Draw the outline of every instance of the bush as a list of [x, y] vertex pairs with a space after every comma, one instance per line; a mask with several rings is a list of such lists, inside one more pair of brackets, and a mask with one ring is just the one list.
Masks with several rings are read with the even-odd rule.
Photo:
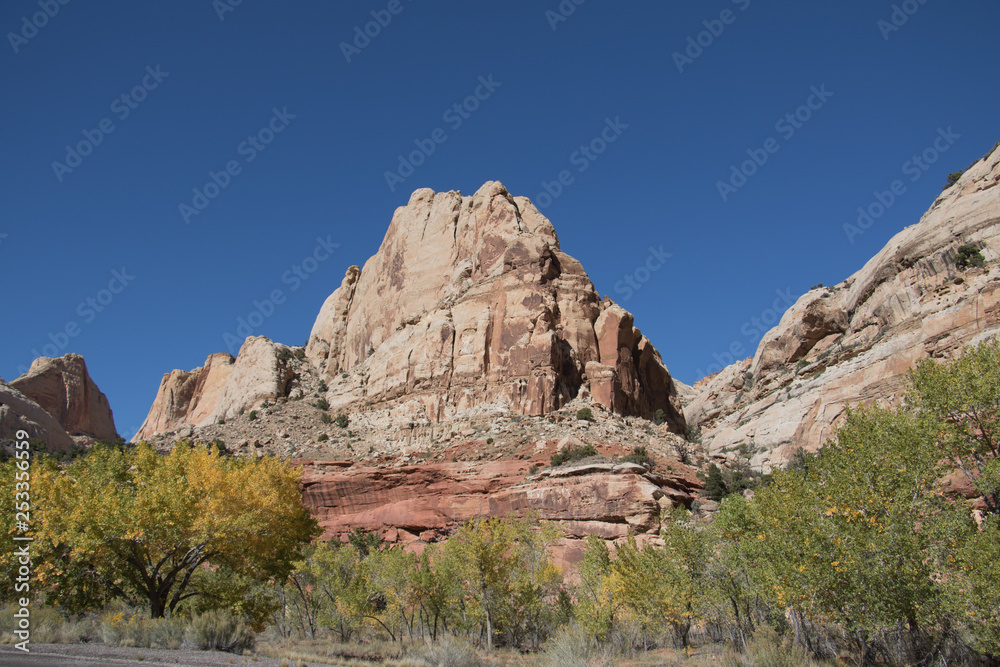
[[591, 445], [585, 445], [581, 447], [571, 447], [565, 450], [553, 454], [550, 460], [550, 465], [553, 467], [559, 466], [567, 462], [574, 462], [592, 456], [596, 456], [599, 452]]
[[594, 416], [592, 410], [589, 408], [583, 408], [577, 411], [576, 416], [578, 420], [587, 421], [594, 421]]
[[656, 410], [654, 417], [654, 424], [660, 425], [666, 423], [668, 420], [667, 416], [665, 412], [662, 408]]
[[248, 414], [248, 420], [251, 421], [256, 421], [258, 416], [257, 417], [257, 413], [255, 410], [251, 410]]
[[494, 443], [494, 439], [492, 437], [488, 437], [485, 444], [490, 445]]
[[534, 475], [538, 472], [540, 468], [537, 464], [534, 464], [529, 467], [528, 474], [530, 475]]
[[325, 411], [329, 409], [330, 405], [326, 399], [321, 397], [314, 405], [320, 410]]
[[338, 415], [334, 422], [338, 427], [343, 428], [347, 428], [350, 422], [348, 415], [342, 413], [342, 414]]
[[545, 667], [610, 667], [617, 663], [610, 647], [597, 648], [589, 638], [586, 631], [575, 622], [559, 630], [559, 631], [550, 641], [546, 643], [539, 664]]
[[321, 422], [324, 424], [331, 424], [333, 420], [329, 414], [325, 412], [321, 415]]
[[621, 458], [621, 462], [633, 463], [645, 466], [649, 469], [652, 469], [653, 465], [653, 461], [649, 456], [645, 447], [639, 446], [633, 448], [633, 453]]
[[242, 653], [253, 648], [255, 641], [255, 635], [242, 618], [235, 616], [228, 611], [222, 610], [211, 610], [193, 617], [187, 628], [186, 639], [201, 650], [218, 650], [236, 653]]
[[329, 436], [325, 433], [321, 433], [317, 438], [318, 443], [319, 442], [325, 442], [329, 440]]
[[956, 267], [961, 270], [965, 270], [971, 267], [983, 267], [985, 263], [985, 259], [978, 249], [972, 245], [962, 245], [957, 250], [955, 261]]
[[484, 667], [488, 664], [481, 658], [473, 646], [462, 639], [446, 634], [439, 643], [428, 646], [424, 646], [412, 651], [408, 657], [414, 663], [414, 667], [420, 666], [435, 667]]
[[328, 390], [328, 386], [325, 381], [321, 380], [319, 384], [319, 391], [322, 393], [326, 393]]
[[305, 348], [300, 347], [295, 349], [294, 356], [300, 361], [306, 359], [306, 353]]
[[942, 190], [946, 190], [953, 186], [960, 179], [964, 173], [964, 170], [959, 170], [959, 171], [950, 173], [947, 178], [946, 185], [942, 186]]

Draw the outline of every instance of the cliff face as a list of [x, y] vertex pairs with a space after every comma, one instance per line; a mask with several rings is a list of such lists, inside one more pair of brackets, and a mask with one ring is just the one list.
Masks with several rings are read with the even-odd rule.
[[108, 400], [90, 377], [83, 357], [76, 354], [68, 354], [58, 358], [41, 357], [35, 360], [27, 373], [10, 382], [9, 386], [38, 405], [59, 423], [65, 434], [96, 440], [113, 441], [118, 438], [111, 409]]
[[189, 425], [203, 427], [322, 381], [323, 397], [336, 411], [390, 411], [397, 422], [417, 425], [452, 421], [457, 415], [471, 411], [497, 411], [536, 416], [552, 413], [576, 398], [589, 398], [614, 413], [650, 417], [662, 410], [672, 431], [684, 432], [684, 419], [673, 381], [658, 352], [633, 324], [633, 316], [609, 300], [601, 301], [580, 263], [562, 251], [551, 223], [526, 199], [512, 197], [501, 184], [490, 182], [472, 196], [419, 190], [396, 212], [378, 252], [361, 267], [350, 266], [339, 288], [323, 304], [305, 348], [306, 365], [287, 348], [261, 338], [249, 338], [234, 361], [227, 355], [212, 355], [202, 368], [165, 375], [148, 417], [135, 439], [148, 439]]
[[132, 440], [137, 442], [165, 433], [175, 431], [183, 425], [203, 427], [237, 415], [241, 410], [287, 396], [294, 373], [290, 368], [291, 352], [286, 346], [274, 343], [263, 337], [249, 337], [244, 343], [235, 359], [227, 353], [211, 354], [204, 365], [188, 372], [176, 370], [164, 375], [156, 396], [145, 421]]
[[[1000, 147], [970, 168], [957, 183], [943, 193], [918, 223], [901, 231], [859, 271], [837, 286], [815, 289], [800, 298], [764, 338], [752, 358], [728, 367], [714, 377], [698, 383], [685, 411], [689, 422], [702, 428], [703, 440], [713, 454], [724, 454], [746, 444], [754, 453], [753, 464], [767, 468], [787, 461], [799, 446], [814, 452], [833, 434], [846, 406], [871, 401], [896, 402], [905, 386], [906, 371], [921, 357], [949, 357], [968, 344], [975, 344], [1000, 333], [1000, 205]], [[958, 269], [955, 262], [957, 247], [967, 244], [977, 246], [987, 262], [985, 268]]]

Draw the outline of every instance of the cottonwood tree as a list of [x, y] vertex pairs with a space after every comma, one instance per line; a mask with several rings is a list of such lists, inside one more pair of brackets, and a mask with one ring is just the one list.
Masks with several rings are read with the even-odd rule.
[[132, 448], [98, 447], [61, 470], [53, 465], [39, 466], [34, 476], [37, 541], [40, 551], [38, 579], [47, 588], [50, 599], [74, 611], [97, 607], [110, 598], [120, 598], [136, 605], [145, 602], [153, 619], [176, 612], [185, 601], [198, 597], [198, 607], [212, 606], [212, 593], [219, 579], [231, 574], [230, 581], [263, 583], [284, 580], [301, 551], [320, 531], [301, 501], [297, 471], [272, 456], [256, 460], [223, 457], [217, 449], [180, 442], [164, 457], [145, 444]]

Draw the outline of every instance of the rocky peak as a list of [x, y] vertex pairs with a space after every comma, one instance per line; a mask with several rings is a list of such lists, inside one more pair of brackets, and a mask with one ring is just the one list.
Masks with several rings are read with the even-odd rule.
[[378, 252], [361, 267], [349, 268], [340, 287], [325, 301], [311, 333], [305, 353], [331, 386], [331, 402], [340, 406], [360, 402], [398, 407], [415, 420], [446, 421], [462, 410], [487, 403], [503, 403], [517, 414], [540, 415], [554, 411], [584, 391], [614, 412], [651, 417], [661, 408], [675, 428], [683, 430], [683, 418], [670, 375], [656, 350], [632, 324], [632, 316], [609, 300], [601, 301], [580, 263], [560, 250], [554, 227], [526, 198], [511, 196], [501, 183], [489, 182], [471, 196], [425, 189], [414, 192], [407, 206], [398, 208]]
[[83, 357], [76, 354], [68, 354], [58, 358], [40, 357], [33, 362], [27, 373], [10, 382], [9, 386], [38, 405], [56, 420], [65, 432], [72, 436], [77, 436], [84, 440], [96, 440], [113, 441], [118, 438], [111, 409], [107, 399], [90, 377]]

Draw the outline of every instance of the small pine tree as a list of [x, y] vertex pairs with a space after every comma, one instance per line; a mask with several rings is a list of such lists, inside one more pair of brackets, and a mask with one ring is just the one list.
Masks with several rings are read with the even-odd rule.
[[729, 492], [721, 470], [714, 462], [709, 467], [705, 479], [705, 485], [703, 490], [703, 494], [710, 499], [716, 501], [721, 501]]
[[985, 259], [977, 247], [970, 245], [962, 245], [957, 250], [955, 261], [956, 267], [961, 270], [965, 270], [971, 267], [983, 267], [985, 263]]

